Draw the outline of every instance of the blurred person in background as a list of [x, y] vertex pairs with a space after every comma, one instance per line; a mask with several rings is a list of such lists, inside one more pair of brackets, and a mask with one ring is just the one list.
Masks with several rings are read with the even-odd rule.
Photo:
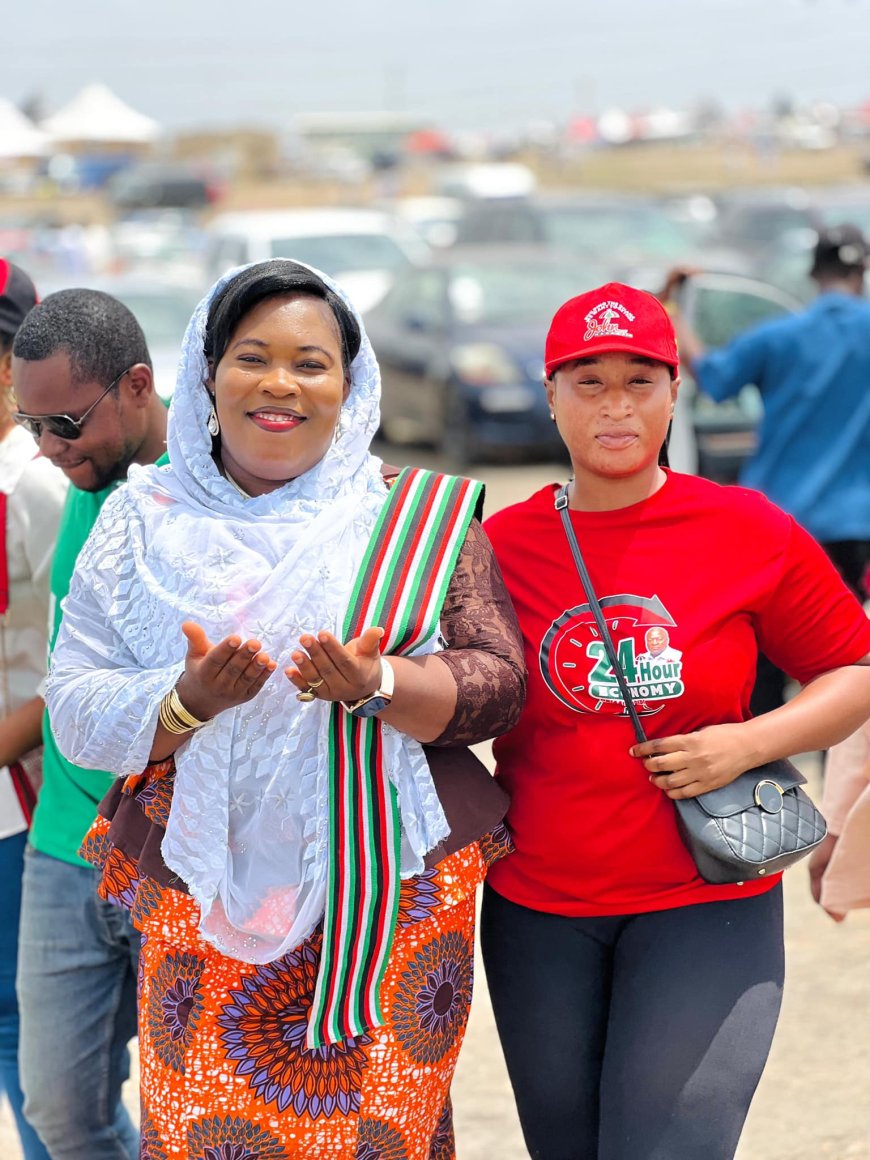
[[0, 259], [0, 714], [0, 945], [0, 1091], [6, 1094], [15, 1119], [25, 1160], [48, 1160], [48, 1154], [24, 1116], [18, 1064], [19, 1016], [15, 987], [24, 849], [39, 780], [42, 709], [41, 689], [47, 646], [50, 566], [68, 482], [60, 471], [39, 455], [29, 435], [14, 424], [11, 366], [13, 337], [38, 298], [32, 282], [25, 272], [10, 262]]
[[[97, 897], [97, 872], [78, 857], [79, 845], [111, 780], [110, 774], [74, 766], [59, 753], [47, 715], [43, 720], [43, 781], [26, 849], [19, 947], [18, 991], [21, 1016], [20, 1067], [26, 1114], [54, 1160], [132, 1160], [139, 1156], [138, 1134], [119, 1098], [129, 1071], [128, 1043], [136, 1031], [136, 973], [140, 938], [124, 912]], [[124, 479], [132, 463], [151, 464], [165, 453], [166, 409], [154, 391], [150, 357], [142, 330], [128, 309], [108, 294], [74, 288], [50, 295], [31, 311], [17, 333], [13, 347], [12, 372], [17, 406], [16, 421], [33, 436], [43, 460], [57, 466], [70, 481], [51, 571], [50, 647], [54, 646], [75, 561], [106, 499]]]
[[826, 757], [822, 810], [828, 824], [828, 835], [811, 855], [809, 870], [813, 898], [836, 921], [842, 921], [851, 909], [870, 907], [870, 722], [853, 735], [831, 748]]
[[[481, 941], [493, 1008], [529, 1153], [542, 1160], [731, 1160], [768, 1055], [779, 1013], [784, 973], [781, 873], [723, 886], [705, 882], [679, 833], [674, 802], [725, 786], [758, 764], [835, 742], [856, 728], [870, 712], [870, 625], [823, 551], [794, 521], [758, 493], [662, 469], [658, 464], [679, 387], [677, 348], [670, 319], [655, 296], [611, 283], [569, 301], [556, 313], [546, 341], [546, 389], [553, 417], [572, 459], [573, 479], [565, 491], [553, 484], [485, 522], [523, 631], [528, 677], [528, 700], [518, 726], [494, 743], [498, 779], [512, 797], [507, 819], [516, 850], [489, 869], [481, 913]], [[568, 516], [651, 739], [638, 745], [590, 608], [556, 501]], [[790, 703], [765, 716], [750, 720], [749, 700], [759, 643], [805, 686]], [[640, 660], [666, 650], [668, 661]]]
[[195, 1160], [237, 1157], [450, 1158], [455, 1156], [449, 1093], [471, 1001], [476, 890], [491, 862], [506, 852], [505, 796], [466, 747], [511, 728], [522, 706], [525, 673], [517, 623], [487, 540], [476, 521], [481, 485], [431, 472], [388, 470], [368, 449], [379, 425], [380, 374], [373, 350], [346, 295], [324, 275], [289, 260], [273, 260], [236, 270], [216, 284], [197, 309], [187, 331], [168, 426], [169, 467], [131, 470], [129, 483], [107, 502], [76, 567], [45, 693], [57, 742], [70, 760], [107, 766], [119, 775], [82, 850], [103, 870], [102, 893], [130, 911], [143, 933], [139, 1027], [143, 1155]]
[[[862, 728], [830, 749], [826, 757], [822, 809], [828, 825], [828, 835], [811, 855], [809, 867], [811, 891], [816, 902], [836, 921], [842, 921], [850, 910], [870, 907], [870, 720]], [[864, 576], [865, 595], [869, 598], [864, 610], [870, 615], [870, 568]]]
[[[820, 232], [810, 273], [820, 289], [816, 300], [800, 313], [766, 322], [738, 336], [723, 349], [707, 352], [687, 321], [679, 314], [678, 289], [690, 272], [680, 268], [670, 272], [661, 296], [672, 311], [681, 357], [702, 390], [718, 402], [734, 396], [746, 385], [755, 384], [765, 404], [756, 450], [742, 470], [740, 483], [760, 491], [799, 522], [822, 545], [850, 589], [861, 599], [861, 578], [870, 560], [870, 305], [864, 297], [868, 244], [858, 227], [843, 225]], [[762, 654], [752, 702], [753, 713], [762, 714], [782, 704], [786, 677]]]

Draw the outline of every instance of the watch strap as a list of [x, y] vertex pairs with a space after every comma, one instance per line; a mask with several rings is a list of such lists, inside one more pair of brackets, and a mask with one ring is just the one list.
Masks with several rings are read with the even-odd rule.
[[380, 660], [381, 669], [378, 687], [374, 692], [361, 698], [354, 702], [342, 702], [347, 711], [352, 713], [378, 696], [388, 701], [392, 699], [395, 682], [395, 675], [392, 666], [387, 659], [382, 656]]

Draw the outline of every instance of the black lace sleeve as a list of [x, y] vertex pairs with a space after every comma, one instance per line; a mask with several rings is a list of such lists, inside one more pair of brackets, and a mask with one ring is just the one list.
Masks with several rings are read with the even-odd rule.
[[446, 729], [432, 744], [442, 746], [475, 744], [508, 731], [518, 720], [525, 698], [526, 676], [522, 639], [516, 616], [491, 546], [480, 524], [473, 520], [461, 550], [442, 610], [441, 626], [448, 648], [438, 655], [451, 669], [457, 684], [458, 694], [455, 712]]

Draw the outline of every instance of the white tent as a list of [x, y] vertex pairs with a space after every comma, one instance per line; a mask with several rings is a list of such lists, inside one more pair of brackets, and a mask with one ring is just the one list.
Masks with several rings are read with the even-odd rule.
[[38, 157], [44, 153], [47, 141], [46, 134], [39, 129], [10, 101], [0, 98], [0, 159], [10, 159]]
[[147, 144], [155, 140], [160, 131], [157, 122], [133, 109], [102, 84], [92, 84], [85, 87], [62, 109], [42, 122], [41, 128], [46, 132], [55, 144]]
[[634, 127], [631, 115], [617, 106], [604, 111], [598, 119], [597, 124], [598, 135], [603, 142], [610, 145], [623, 145], [634, 137]]
[[646, 140], [673, 140], [689, 136], [693, 127], [691, 116], [685, 112], [664, 107], [658, 107], [644, 114], [640, 119], [640, 126], [639, 135]]

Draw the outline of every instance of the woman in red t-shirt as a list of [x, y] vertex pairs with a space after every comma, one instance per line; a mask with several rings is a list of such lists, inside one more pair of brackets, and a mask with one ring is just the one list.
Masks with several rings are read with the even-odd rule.
[[[770, 1047], [780, 1005], [783, 976], [782, 896], [779, 876], [724, 887], [705, 884], [677, 832], [673, 802], [722, 786], [765, 761], [827, 746], [855, 730], [870, 713], [870, 624], [818, 545], [793, 520], [756, 493], [666, 471], [658, 464], [679, 387], [677, 350], [670, 318], [652, 295], [612, 283], [567, 302], [554, 317], [546, 347], [547, 392], [553, 416], [571, 457], [570, 517], [650, 741], [637, 745], [572, 559], [551, 486], [491, 518], [486, 525], [521, 622], [529, 674], [527, 706], [518, 727], [495, 744], [499, 777], [510, 793], [515, 853], [492, 868], [485, 892], [481, 935], [492, 1001], [529, 1151], [538, 1160], [724, 1160], [732, 1156]], [[787, 705], [754, 720], [748, 713], [759, 648], [805, 687]]]

